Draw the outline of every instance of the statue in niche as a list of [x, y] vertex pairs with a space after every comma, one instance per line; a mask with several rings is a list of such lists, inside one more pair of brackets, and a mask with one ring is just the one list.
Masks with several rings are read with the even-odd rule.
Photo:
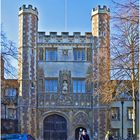
[[68, 84], [66, 80], [64, 80], [62, 86], [63, 86], [62, 89], [62, 93], [65, 94], [67, 93], [68, 89]]

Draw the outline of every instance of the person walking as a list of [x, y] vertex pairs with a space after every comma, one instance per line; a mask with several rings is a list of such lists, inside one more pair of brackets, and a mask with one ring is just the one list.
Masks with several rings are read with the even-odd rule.
[[109, 132], [108, 130], [105, 136], [105, 140], [109, 140]]
[[113, 140], [113, 136], [112, 136], [111, 132], [107, 131], [106, 135], [105, 136], [105, 140]]
[[80, 135], [80, 140], [90, 140], [89, 135], [88, 135], [86, 130], [83, 130], [81, 136]]
[[109, 135], [109, 140], [113, 140], [113, 137], [111, 133]]

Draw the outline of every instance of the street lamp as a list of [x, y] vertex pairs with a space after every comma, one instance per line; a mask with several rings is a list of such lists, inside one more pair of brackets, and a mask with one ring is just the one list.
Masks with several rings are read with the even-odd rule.
[[122, 140], [123, 138], [123, 131], [124, 127], [123, 116], [124, 102], [126, 100], [126, 96], [125, 93], [121, 93], [119, 97], [121, 102], [122, 108], [122, 114], [121, 112], [122, 116]]
[[122, 140], [123, 138], [123, 107], [124, 101], [121, 101], [122, 107]]

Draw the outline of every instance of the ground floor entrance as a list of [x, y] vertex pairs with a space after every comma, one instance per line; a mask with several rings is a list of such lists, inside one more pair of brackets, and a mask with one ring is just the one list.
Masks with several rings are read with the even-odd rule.
[[59, 115], [55, 114], [48, 116], [44, 119], [44, 140], [67, 140], [67, 122], [65, 118]]

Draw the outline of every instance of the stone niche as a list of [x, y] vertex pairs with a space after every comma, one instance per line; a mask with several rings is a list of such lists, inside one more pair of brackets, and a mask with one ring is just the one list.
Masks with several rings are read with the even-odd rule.
[[67, 70], [63, 70], [59, 72], [59, 93], [63, 94], [66, 95], [64, 94], [72, 93], [72, 83], [71, 76], [71, 72]]

